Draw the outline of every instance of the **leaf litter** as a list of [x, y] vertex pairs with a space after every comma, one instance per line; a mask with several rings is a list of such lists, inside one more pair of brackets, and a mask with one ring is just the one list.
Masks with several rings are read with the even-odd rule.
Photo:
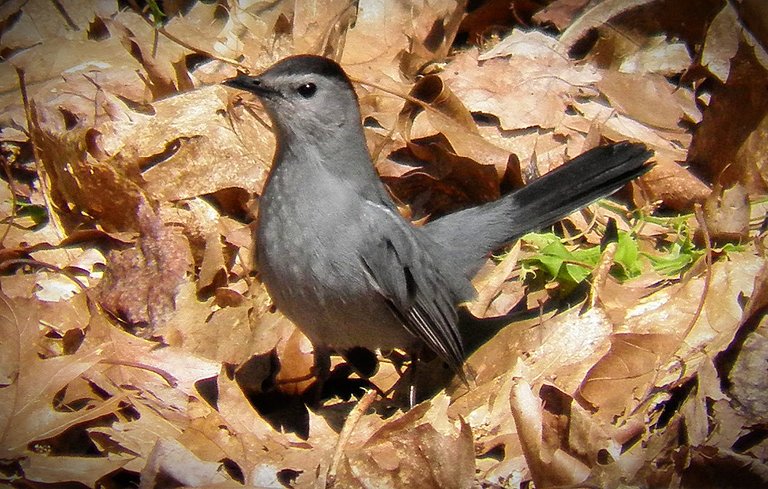
[[[554, 0], [542, 8], [523, 1], [381, 3], [278, 2], [266, 10], [259, 3], [200, 2], [148, 4], [32, 1], [8, 3], [0, 10], [3, 58], [0, 130], [3, 229], [0, 255], [0, 478], [16, 487], [409, 487], [548, 487], [558, 485], [613, 487], [752, 487], [768, 484], [765, 382], [765, 215], [766, 31], [752, 20], [765, 11], [758, 2], [586, 2]], [[302, 51], [336, 57], [355, 80], [374, 164], [405, 214], [418, 224], [462, 207], [489, 201], [601, 143], [624, 140], [643, 142], [655, 151], [655, 169], [619, 193], [490, 259], [475, 281], [479, 298], [467, 308], [481, 320], [468, 335], [470, 385], [427, 377], [436, 395], [408, 411], [397, 401], [405, 366], [399, 352], [388, 352], [369, 369], [361, 358], [335, 358], [324, 392], [313, 390], [312, 346], [273, 306], [254, 272], [250, 229], [275, 143], [260, 104], [218, 85], [238, 69], [257, 72], [282, 57]]]

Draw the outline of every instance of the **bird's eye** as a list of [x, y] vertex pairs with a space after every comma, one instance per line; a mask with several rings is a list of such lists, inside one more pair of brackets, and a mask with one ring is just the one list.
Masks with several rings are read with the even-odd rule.
[[314, 83], [309, 82], [301, 85], [297, 88], [297, 92], [304, 98], [311, 98], [316, 92], [317, 88]]

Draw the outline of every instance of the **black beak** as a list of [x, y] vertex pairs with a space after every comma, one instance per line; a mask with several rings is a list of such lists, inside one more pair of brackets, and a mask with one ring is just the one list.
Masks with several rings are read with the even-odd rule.
[[225, 80], [222, 83], [227, 86], [251, 92], [257, 95], [264, 95], [273, 91], [264, 85], [259, 77], [248, 76], [243, 74], [238, 74], [236, 77]]

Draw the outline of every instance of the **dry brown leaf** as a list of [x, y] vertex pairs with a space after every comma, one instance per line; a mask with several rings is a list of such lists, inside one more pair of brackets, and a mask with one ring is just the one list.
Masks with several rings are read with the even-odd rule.
[[[663, 76], [647, 74], [641, 77], [634, 74], [628, 74], [611, 71], [603, 71], [601, 79], [597, 82], [597, 86], [617, 110], [637, 121], [652, 127], [675, 131], [680, 130], [680, 123], [686, 115], [678, 100], [677, 91]], [[692, 92], [688, 91], [693, 106]], [[653, 105], [648, 104], [648, 100], [655, 100]]]
[[[509, 478], [511, 474], [528, 474], [526, 464], [514, 419], [510, 411], [510, 398], [512, 390], [522, 376], [528, 375], [518, 361], [512, 368], [488, 383], [470, 390], [466, 395], [458, 397], [449, 408], [449, 415], [456, 416], [460, 415], [470, 424], [475, 441], [476, 453], [481, 457], [476, 460], [479, 470], [483, 471], [486, 480], [499, 483]], [[503, 449], [503, 459], [499, 461], [491, 455], [499, 449]]]
[[217, 229], [208, 233], [206, 237], [205, 252], [200, 267], [199, 278], [197, 284], [198, 291], [211, 287], [218, 287], [226, 284], [227, 280], [227, 271], [221, 237]]
[[[469, 304], [468, 309], [475, 317], [487, 317], [489, 308], [494, 299], [498, 296], [507, 280], [509, 279], [518, 263], [517, 262], [520, 250], [519, 241], [502, 260], [491, 272], [484, 276], [479, 275], [473, 280], [473, 284], [477, 292], [477, 297]], [[490, 314], [492, 317], [500, 314]], [[508, 311], [512, 308], [508, 308], [503, 311]]]
[[712, 21], [708, 29], [701, 56], [701, 64], [705, 67], [723, 83], [728, 79], [732, 60], [736, 55], [742, 35], [741, 28], [735, 9], [729, 4], [725, 4], [720, 12]]
[[[577, 459], [557, 446], [557, 441], [552, 432], [557, 430], [545, 429], [545, 420], [549, 417], [547, 412], [543, 409], [542, 402], [532, 391], [531, 385], [521, 379], [513, 389], [510, 399], [511, 409], [518, 430], [528, 466], [535, 484], [539, 487], [546, 487], [554, 485], [579, 484], [584, 481], [589, 473], [589, 468]], [[550, 435], [554, 439], [548, 439]]]
[[[120, 91], [122, 95], [138, 101], [144, 86], [134, 70], [139, 67], [132, 62], [129, 54], [120, 48], [119, 40], [110, 38], [97, 41], [88, 39], [89, 23], [95, 16], [102, 15], [108, 17], [116, 13], [117, 8], [106, 3], [95, 5], [91, 2], [68, 2], [66, 10], [70, 25], [52, 3], [38, 0], [26, 2], [7, 3], [4, 18], [10, 22], [4, 29], [2, 41], [3, 48], [9, 50], [11, 63], [25, 71], [30, 97], [43, 104], [53, 107], [57, 106], [81, 117], [88, 118], [93, 115], [98, 90], [86, 77], [98, 78], [104, 84]], [[27, 127], [16, 75], [12, 69], [0, 70], [0, 85], [4, 88], [0, 104], [7, 109], [6, 116], [12, 119], [18, 126]], [[102, 78], [101, 73], [110, 73]]]
[[673, 335], [619, 333], [611, 336], [611, 350], [591, 368], [579, 390], [579, 395], [592, 406], [598, 409], [598, 415], [604, 420], [609, 420], [635, 405], [645, 394], [648, 387], [655, 378], [656, 366], [664, 363], [664, 359], [674, 351], [675, 339]]
[[145, 465], [157, 442], [162, 439], [169, 440], [176, 439], [181, 433], [183, 427], [178, 424], [177, 420], [169, 419], [143, 403], [137, 402], [131, 405], [139, 414], [138, 418], [128, 419], [122, 419], [108, 426], [100, 426], [92, 427], [87, 430], [91, 439], [102, 452], [107, 453], [111, 456], [129, 457], [124, 466], [125, 469], [140, 472]]
[[404, 106], [399, 115], [399, 126], [405, 140], [411, 144], [417, 139], [433, 139], [436, 134], [444, 136], [449, 143], [449, 151], [461, 157], [469, 158], [483, 165], [494, 167], [500, 180], [504, 179], [511, 166], [517, 183], [521, 182], [518, 167], [511, 165], [513, 157], [506, 151], [479, 135], [477, 127], [470, 112], [436, 74], [422, 78], [414, 87], [410, 94], [428, 104], [426, 110], [409, 102]]
[[657, 130], [616, 112], [613, 108], [594, 101], [576, 101], [573, 106], [581, 115], [589, 120], [598, 122], [601, 126], [601, 133], [606, 137], [614, 141], [628, 140], [642, 141], [653, 150], [659, 156], [665, 156], [675, 161], [683, 161], [687, 153], [681, 149], [689, 146], [691, 139], [689, 134], [679, 130], [669, 131]]
[[156, 47], [144, 40], [150, 37], [146, 32], [137, 34], [133, 32], [137, 28], [147, 31], [151, 29], [146, 23], [136, 22], [136, 16], [122, 16], [127, 20], [133, 20], [134, 24], [129, 28], [119, 19], [103, 19], [111, 34], [119, 38], [123, 46], [140, 65], [144, 68], [146, 75], [144, 82], [151, 95], [153, 101], [173, 94], [180, 90], [177, 86], [171, 62], [175, 61], [182, 56], [182, 51], [178, 45], [170, 44], [163, 47], [170, 47], [174, 52], [162, 52], [162, 56], [157, 56]]
[[651, 73], [666, 76], [672, 76], [684, 73], [692, 64], [691, 56], [685, 42], [669, 40], [666, 35], [658, 35], [651, 38], [635, 52], [625, 56], [618, 68], [621, 73], [629, 73], [644, 74]]
[[737, 184], [727, 190], [717, 185], [704, 203], [703, 210], [709, 236], [716, 242], [740, 242], [748, 239], [750, 209], [747, 192], [743, 185]]
[[115, 166], [141, 169], [145, 188], [148, 193], [161, 200], [176, 200], [207, 194], [229, 187], [237, 187], [260, 192], [272, 154], [273, 135], [238, 105], [227, 111], [228, 94], [223, 87], [209, 87], [177, 95], [155, 103], [152, 115], [133, 114], [130, 120], [110, 122], [98, 127], [100, 136], [97, 142], [101, 151]]
[[711, 192], [708, 186], [688, 170], [664, 154], [657, 154], [655, 158], [656, 165], [641, 180], [642, 195], [641, 202], [646, 201], [650, 203], [659, 202], [671, 209], [679, 211], [691, 210], [695, 203], [703, 202]]
[[[291, 17], [294, 4], [281, 2], [274, 8], [266, 9], [260, 4], [241, 5], [240, 2], [228, 1], [226, 23], [215, 35], [213, 49], [216, 54], [229, 58], [244, 57], [244, 65], [258, 69], [263, 69], [279, 58], [291, 54], [290, 27], [284, 19]], [[216, 7], [210, 14], [212, 18], [217, 18]]]
[[275, 379], [281, 391], [294, 395], [300, 395], [315, 381], [313, 367], [315, 362], [313, 354], [314, 348], [307, 338], [297, 328], [284, 342], [280, 342], [277, 347], [277, 354], [280, 361], [281, 367]]
[[[217, 410], [204, 409], [200, 406], [200, 416], [195, 419], [179, 440], [185, 446], [203, 460], [218, 461], [225, 457], [234, 462], [241, 471], [245, 480], [245, 484], [259, 487], [272, 486], [279, 481], [279, 471], [293, 469], [300, 472], [317, 466], [321, 457], [328, 454], [333, 444], [326, 444], [311, 450], [312, 445], [292, 435], [277, 432], [254, 410], [237, 384], [222, 374], [218, 379], [218, 391]], [[313, 471], [306, 475], [311, 478], [315, 475]]]
[[564, 31], [560, 38], [560, 42], [569, 49], [586, 35], [589, 31], [598, 27], [611, 24], [611, 20], [634, 9], [653, 2], [655, 0], [636, 0], [632, 2], [627, 2], [623, 0], [606, 0], [606, 1], [595, 4], [585, 12]]
[[[156, 329], [153, 333], [163, 338], [168, 345], [179, 347], [188, 354], [197, 355], [210, 360], [237, 365], [242, 363], [256, 353], [253, 344], [257, 336], [263, 336], [265, 331], [252, 329], [250, 318], [251, 307], [248, 303], [237, 306], [218, 308], [213, 308], [213, 299], [199, 300], [194, 284], [183, 284], [174, 299], [176, 308], [172, 315], [161, 327]], [[223, 338], [238, 338], [238, 341], [222, 341]]]
[[118, 399], [113, 398], [103, 402], [93, 391], [82, 409], [73, 410], [56, 409], [55, 396], [71, 382], [95, 366], [100, 360], [100, 350], [84, 348], [73, 354], [47, 358], [39, 354], [42, 332], [39, 327], [40, 315], [35, 301], [31, 299], [10, 299], [0, 294], [0, 325], [5, 341], [0, 345], [4, 351], [2, 357], [8, 359], [2, 366], [2, 377], [4, 386], [0, 391], [0, 448], [4, 458], [12, 459], [23, 455], [29, 444], [57, 436], [77, 424], [84, 423], [113, 412], [118, 408]]
[[728, 392], [739, 405], [739, 411], [751, 419], [758, 419], [764, 422], [768, 417], [768, 412], [765, 397], [765, 377], [760, 370], [766, 356], [766, 349], [768, 345], [766, 338], [766, 318], [762, 312], [768, 300], [768, 289], [766, 281], [768, 276], [765, 262], [756, 275], [754, 288], [745, 309], [741, 330], [728, 349], [727, 354], [737, 354], [736, 358], [728, 373], [729, 387]]
[[[403, 74], [398, 59], [406, 53], [414, 54], [410, 44], [426, 43], [432, 38], [439, 43], [450, 42], [452, 29], [445, 29], [446, 25], [451, 26], [450, 14], [458, 8], [458, 2], [451, 0], [426, 0], [405, 4], [383, 4], [375, 0], [364, 0], [358, 3], [358, 11], [353, 27], [348, 30], [343, 54], [340, 60], [352, 78], [368, 82], [387, 85], [398, 84]], [[404, 75], [414, 76], [413, 68], [419, 69], [427, 62], [437, 58], [437, 54], [431, 54], [436, 58], [428, 58], [424, 49], [415, 55], [418, 62], [410, 61], [405, 65], [413, 67]], [[443, 36], [434, 36], [442, 31]]]
[[177, 422], [186, 421], [188, 406], [198, 394], [196, 386], [199, 381], [216, 377], [221, 367], [220, 363], [196, 356], [174, 347], [158, 348], [158, 343], [139, 338], [124, 331], [112, 323], [103, 311], [95, 307], [91, 307], [91, 316], [87, 334], [84, 343], [85, 347], [100, 348], [100, 359], [104, 369], [89, 371], [87, 377], [101, 386], [105, 391], [118, 395], [125, 386], [134, 386], [129, 390], [136, 401], [144, 403], [170, 420]]
[[589, 2], [588, 0], [555, 0], [534, 15], [532, 20], [544, 24], [551, 24], [560, 31], [563, 31], [574, 19]]
[[63, 484], [73, 481], [77, 481], [89, 487], [96, 487], [99, 479], [125, 466], [130, 460], [132, 456], [126, 455], [119, 457], [97, 457], [52, 456], [47, 454], [31, 453], [26, 455], [21, 463], [26, 478], [40, 483]]
[[[627, 412], [643, 400], [653, 385], [660, 386], [677, 385], [696, 373], [698, 366], [727, 347], [737, 330], [741, 316], [740, 295], [750, 295], [754, 277], [762, 263], [757, 257], [737, 256], [730, 262], [717, 262], [712, 267], [712, 277], [707, 294], [703, 297], [705, 282], [703, 278], [690, 278], [687, 283], [678, 287], [664, 289], [645, 298], [627, 311], [623, 328], [611, 336], [611, 349], [590, 371], [580, 388], [581, 397], [600, 409], [598, 413], [604, 420]], [[700, 301], [704, 301], [703, 308], [697, 316]]]
[[141, 473], [142, 487], [155, 487], [168, 484], [185, 485], [195, 487], [223, 482], [229, 479], [222, 474], [220, 462], [207, 462], [199, 459], [187, 448], [176, 440], [168, 439], [160, 439], [156, 444], [148, 459], [146, 464]]
[[564, 392], [573, 393], [591, 365], [609, 349], [609, 336], [614, 327], [603, 310], [597, 306], [582, 313], [576, 307], [562, 313], [525, 332], [518, 347], [527, 354], [526, 363], [535, 375], [553, 379], [553, 383]]
[[407, 487], [470, 488], [474, 473], [474, 453], [471, 430], [463, 420], [455, 422], [447, 419], [448, 398], [442, 394], [437, 397], [388, 422], [361, 445], [347, 448], [335, 482], [340, 487], [360, 486], [365, 487]]
[[[444, 83], [438, 75], [428, 75], [419, 79], [413, 86], [409, 95], [425, 103], [430, 110], [426, 111], [428, 116], [434, 110], [447, 117], [463, 130], [471, 134], [477, 134], [477, 127], [471, 114], [463, 104]], [[405, 136], [406, 140], [413, 139], [427, 134], [411, 131], [415, 120], [424, 109], [421, 105], [408, 100], [399, 114], [399, 125]], [[434, 126], [435, 121], [431, 121]]]
[[140, 187], [126, 174], [110, 165], [95, 159], [86, 149], [97, 133], [87, 131], [49, 132], [45, 126], [45, 113], [37, 113], [33, 118], [33, 140], [50, 182], [55, 210], [66, 219], [72, 213], [71, 219], [85, 220], [89, 216], [99, 220], [107, 231], [118, 231], [133, 230], [137, 228], [136, 216], [141, 205], [146, 203], [146, 198]]
[[[737, 182], [746, 186], [749, 193], [762, 193], [768, 186], [764, 160], [765, 136], [768, 125], [768, 96], [762, 87], [768, 78], [768, 68], [759, 62], [759, 48], [750, 46], [742, 40], [735, 55], [731, 60], [727, 82], [713, 87], [711, 100], [701, 122], [694, 135], [687, 161], [712, 181], [721, 183], [726, 188]], [[735, 112], [734, 107], [740, 108]]]
[[558, 41], [541, 33], [515, 31], [490, 51], [479, 55], [475, 50], [469, 50], [456, 56], [446, 68], [442, 78], [471, 111], [496, 116], [503, 130], [515, 130], [535, 127], [552, 128], [560, 124], [571, 98], [593, 90], [592, 85], [600, 78], [595, 69], [587, 65], [577, 66], [569, 61]]
[[312, 2], [298, 3], [294, 6], [295, 10], [292, 25], [294, 40], [293, 48], [295, 52], [318, 54], [336, 58], [344, 51], [347, 31], [354, 23], [355, 17], [355, 5], [347, 2], [339, 2], [331, 0], [321, 0]]
[[421, 218], [428, 215], [440, 216], [478, 203], [489, 202], [499, 197], [499, 178], [495, 168], [455, 154], [444, 139], [439, 137], [431, 139], [409, 142], [406, 150], [390, 155], [390, 159], [403, 162], [402, 167], [415, 162], [422, 165], [404, 173], [398, 178], [382, 177], [397, 197], [404, 201], [411, 202], [415, 218]]

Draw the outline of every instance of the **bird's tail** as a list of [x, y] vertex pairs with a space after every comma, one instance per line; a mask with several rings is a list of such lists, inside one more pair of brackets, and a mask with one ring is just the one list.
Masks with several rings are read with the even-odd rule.
[[453, 262], [464, 271], [467, 276], [472, 276], [489, 253], [529, 232], [544, 228], [598, 199], [611, 194], [630, 181], [645, 173], [652, 166], [645, 163], [652, 153], [642, 144], [624, 142], [595, 148], [579, 156], [550, 172], [494, 202], [456, 212], [432, 222], [425, 227], [425, 231], [453, 257]]

